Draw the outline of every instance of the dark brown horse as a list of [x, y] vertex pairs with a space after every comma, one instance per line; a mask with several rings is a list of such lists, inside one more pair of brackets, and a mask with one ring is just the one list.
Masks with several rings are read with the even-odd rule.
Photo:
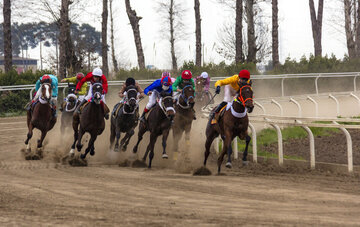
[[94, 83], [92, 93], [92, 100], [87, 104], [83, 105], [80, 116], [75, 112], [73, 116], [74, 143], [71, 148], [72, 148], [70, 152], [70, 156], [73, 156], [75, 147], [76, 141], [78, 141], [76, 146], [78, 151], [80, 152], [83, 146], [81, 143], [81, 140], [84, 134], [87, 132], [91, 135], [89, 142], [84, 154], [80, 155], [81, 159], [85, 159], [88, 153], [93, 156], [95, 154], [95, 150], [94, 143], [98, 135], [102, 134], [105, 127], [104, 114], [104, 108], [102, 107], [103, 103], [101, 103], [101, 95], [103, 91], [102, 84], [98, 83]]
[[138, 119], [137, 113], [138, 109], [138, 97], [137, 99], [138, 92], [135, 86], [128, 86], [126, 89], [126, 95], [124, 100], [124, 104], [120, 108], [116, 114], [116, 116], [112, 115], [111, 118], [111, 126], [110, 133], [111, 131], [110, 140], [110, 150], [114, 144], [115, 137], [116, 137], [116, 141], [114, 149], [115, 152], [119, 151], [119, 141], [121, 132], [126, 133], [125, 137], [121, 140], [120, 144], [120, 148], [125, 152], [131, 137], [134, 135], [134, 130], [137, 125]]
[[181, 138], [184, 131], [185, 133], [185, 140], [187, 145], [190, 145], [190, 132], [192, 124], [192, 122], [194, 119], [194, 112], [192, 108], [194, 107], [195, 102], [194, 100], [195, 92], [192, 86], [193, 85], [186, 85], [182, 90], [182, 92], [175, 106], [176, 114], [174, 118], [174, 123], [172, 129], [173, 129], [174, 147], [174, 151], [177, 152], [178, 150], [178, 142]]
[[62, 111], [61, 118], [61, 124], [60, 128], [62, 136], [65, 135], [65, 129], [70, 126], [72, 125], [73, 115], [78, 103], [78, 99], [76, 95], [72, 92], [69, 91], [69, 93], [62, 104], [61, 113]]
[[206, 165], [207, 159], [210, 153], [210, 147], [213, 141], [217, 136], [221, 135], [224, 142], [222, 152], [218, 159], [218, 173], [220, 173], [220, 169], [226, 152], [228, 155], [228, 162], [226, 163], [226, 167], [231, 168], [231, 152], [232, 154], [231, 144], [232, 140], [237, 136], [241, 139], [246, 141], [246, 145], [245, 149], [243, 153], [243, 162], [247, 161], [248, 146], [251, 139], [247, 132], [249, 122], [247, 112], [251, 113], [254, 107], [253, 102], [253, 93], [250, 81], [249, 85], [248, 83], [242, 84], [238, 94], [236, 98], [232, 102], [230, 107], [229, 103], [222, 117], [215, 124], [211, 124], [212, 119], [209, 119], [206, 130], [206, 141], [205, 146], [206, 150], [205, 153], [204, 166]]
[[53, 116], [52, 112], [51, 103], [50, 105], [51, 99], [52, 89], [50, 84], [45, 83], [40, 86], [41, 91], [41, 95], [40, 95], [38, 103], [37, 103], [30, 108], [27, 113], [27, 121], [28, 131], [27, 138], [25, 142], [27, 146], [26, 148], [27, 152], [30, 152], [30, 145], [29, 141], [32, 137], [33, 133], [33, 129], [36, 128], [41, 131], [41, 138], [37, 142], [37, 146], [40, 159], [42, 155], [42, 144], [47, 132], [53, 128], [56, 122], [57, 118]]
[[161, 98], [153, 108], [152, 108], [148, 114], [147, 120], [140, 122], [139, 126], [138, 139], [137, 143], [133, 149], [133, 153], [137, 153], [139, 143], [142, 139], [145, 132], [150, 130], [150, 140], [143, 158], [143, 161], [146, 161], [147, 156], [150, 151], [148, 168], [151, 168], [152, 160], [154, 156], [154, 146], [156, 142], [158, 136], [163, 135], [162, 141], [163, 151], [162, 158], [168, 158], [168, 155], [166, 153], [166, 143], [169, 132], [171, 125], [172, 120], [175, 114], [175, 111], [173, 107], [174, 101], [173, 103], [172, 93], [167, 93], [163, 92], [160, 94]]

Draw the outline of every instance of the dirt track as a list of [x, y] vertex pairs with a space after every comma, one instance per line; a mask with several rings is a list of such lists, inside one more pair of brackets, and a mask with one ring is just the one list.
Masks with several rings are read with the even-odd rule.
[[[359, 176], [336, 175], [328, 173], [306, 171], [286, 173], [287, 169], [282, 169], [251, 164], [247, 167], [223, 171], [227, 176], [204, 176], [200, 177], [180, 173], [173, 168], [165, 167], [162, 160], [155, 161], [153, 170], [119, 167], [115, 165], [107, 165], [101, 160], [94, 161], [87, 167], [72, 167], [55, 163], [51, 157], [40, 161], [25, 161], [19, 153], [26, 135], [25, 124], [9, 124], [6, 128], [13, 129], [12, 133], [0, 131], [0, 225], [91, 225], [151, 225], [156, 226], [168, 225], [187, 226], [196, 224], [221, 226], [238, 225], [333, 225], [360, 225], [360, 191]], [[16, 122], [25, 120], [20, 118], [15, 120], [1, 120], [2, 123]], [[215, 165], [211, 164], [210, 169], [215, 173]], [[101, 156], [99, 149], [95, 155]], [[199, 155], [203, 148], [198, 147]], [[105, 134], [102, 138], [108, 140]]]

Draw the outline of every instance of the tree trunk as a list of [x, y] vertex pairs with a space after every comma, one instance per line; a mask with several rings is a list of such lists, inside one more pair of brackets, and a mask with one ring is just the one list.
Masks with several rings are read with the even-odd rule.
[[235, 46], [236, 51], [235, 56], [235, 63], [240, 63], [244, 62], [243, 55], [243, 36], [242, 31], [243, 27], [242, 23], [243, 17], [243, 0], [236, 0], [236, 8], [235, 35], [235, 42], [236, 48]]
[[[356, 42], [356, 57], [360, 58], [360, 22], [359, 24], [360, 20], [360, 0], [357, 0], [357, 3], [358, 2], [357, 7], [358, 8], [353, 10], [356, 10], [357, 14], [357, 21], [356, 26], [357, 24], [356, 30], [356, 34], [355, 32], [356, 36], [355, 38]], [[355, 1], [356, 1], [356, 0], [353, 0]]]
[[111, 42], [111, 52], [113, 64], [114, 65], [114, 69], [115, 73], [118, 73], [119, 69], [118, 70], [118, 65], [115, 54], [114, 40], [114, 36], [113, 19], [113, 10], [112, 6], [113, 0], [110, 0], [110, 18], [111, 25], [110, 23], [111, 34], [111, 38], [110, 36]]
[[174, 16], [173, 12], [174, 4], [174, 0], [170, 0], [169, 16], [170, 28], [170, 39], [171, 51], [172, 65], [172, 69], [175, 70], [177, 69], [177, 59], [175, 53], [175, 45], [174, 28]]
[[248, 40], [248, 52], [247, 61], [250, 62], [256, 63], [256, 55], [257, 51], [256, 42], [255, 32], [254, 15], [253, 4], [254, 6], [254, 0], [247, 0], [246, 3], [246, 9], [248, 28], [247, 32]]
[[4, 0], [3, 3], [3, 13], [4, 21], [3, 25], [4, 37], [4, 63], [5, 73], [9, 72], [12, 68], [12, 54], [11, 25], [11, 1], [9, 0]]
[[353, 36], [353, 32], [351, 28], [351, 3], [350, 1], [352, 0], [344, 0], [344, 7], [345, 25], [345, 30], [346, 38], [348, 53], [349, 58], [352, 59], [356, 56], [355, 48], [355, 44]]
[[201, 21], [200, 8], [200, 4], [199, 0], [194, 0], [195, 19], [196, 23], [196, 32], [195, 30], [196, 38], [196, 64], [197, 66], [201, 66]]
[[279, 54], [278, 50], [279, 46], [278, 33], [278, 0], [272, 0], [272, 56], [273, 66], [274, 68], [278, 66], [279, 64]]
[[314, 0], [309, 0], [310, 12], [312, 27], [313, 39], [314, 41], [315, 57], [317, 56], [321, 56], [322, 54], [322, 45], [321, 41], [322, 35], [322, 26], [323, 8], [323, 4], [324, 0], [319, 0], [318, 5], [318, 13], [316, 17], [316, 14], [314, 4]]
[[103, 4], [102, 21], [102, 61], [103, 67], [102, 65], [103, 74], [107, 76], [108, 76], [108, 54], [107, 35], [107, 30], [108, 12], [108, 8], [107, 4], [108, 2], [107, 0], [103, 0]]
[[67, 56], [67, 41], [68, 39], [67, 34], [70, 26], [69, 17], [69, 1], [67, 0], [62, 0], [60, 14], [60, 20], [59, 27], [60, 25], [59, 44], [59, 71], [59, 75], [57, 75], [61, 78], [65, 78], [66, 76]]
[[129, 0], [125, 0], [127, 14], [131, 25], [133, 30], [134, 39], [137, 51], [138, 60], [138, 64], [140, 69], [144, 69], [145, 67], [145, 60], [142, 46], [140, 33], [139, 26], [139, 21], [143, 18], [136, 15], [136, 11], [131, 9], [130, 2]]

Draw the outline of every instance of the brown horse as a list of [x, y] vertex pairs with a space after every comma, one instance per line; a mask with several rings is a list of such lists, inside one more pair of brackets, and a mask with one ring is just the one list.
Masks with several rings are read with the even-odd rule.
[[163, 136], [162, 140], [163, 152], [162, 158], [168, 158], [168, 155], [166, 153], [166, 143], [169, 132], [171, 127], [171, 123], [173, 118], [175, 114], [175, 110], [173, 107], [174, 101], [173, 103], [172, 93], [163, 92], [160, 94], [161, 98], [157, 103], [156, 106], [152, 108], [148, 114], [147, 120], [140, 122], [139, 126], [138, 139], [137, 143], [133, 149], [133, 153], [137, 153], [139, 143], [142, 139], [145, 132], [150, 130], [150, 141], [147, 147], [147, 149], [143, 158], [143, 161], [146, 161], [147, 156], [150, 151], [148, 168], [151, 168], [152, 160], [154, 156], [154, 146], [156, 142], [158, 136], [162, 135]]
[[65, 130], [67, 127], [72, 125], [73, 114], [76, 108], [78, 103], [78, 99], [74, 92], [69, 90], [69, 93], [65, 99], [65, 101], [66, 102], [62, 103], [61, 113], [62, 111], [61, 118], [61, 124], [60, 128], [62, 136], [65, 134]]
[[[138, 99], [137, 97], [138, 91], [135, 86], [127, 86], [126, 91], [125, 101], [124, 103], [116, 115], [117, 116], [111, 115], [111, 126], [110, 133], [111, 131], [110, 140], [110, 150], [114, 144], [115, 136], [116, 140], [114, 151], [119, 151], [119, 149], [126, 151], [127, 146], [131, 138], [134, 134], [134, 130], [137, 125], [138, 119], [137, 113], [138, 109]], [[120, 132], [126, 133], [125, 137], [121, 140], [120, 145], [120, 149], [119, 147]], [[114, 107], [115, 108], [118, 106]]]
[[32, 137], [33, 133], [33, 129], [36, 128], [41, 131], [41, 138], [37, 142], [37, 146], [40, 158], [42, 155], [41, 151], [42, 149], [42, 144], [47, 132], [53, 128], [56, 122], [57, 118], [53, 116], [52, 112], [51, 103], [50, 105], [51, 99], [52, 89], [50, 84], [45, 83], [40, 86], [41, 91], [41, 95], [40, 95], [38, 103], [37, 103], [30, 108], [27, 113], [27, 121], [28, 131], [27, 138], [25, 142], [27, 146], [26, 148], [27, 152], [30, 152], [30, 146], [29, 141]]
[[195, 103], [195, 97], [194, 99], [195, 93], [195, 92], [192, 86], [193, 85], [186, 85], [182, 90], [182, 92], [175, 106], [176, 113], [177, 113], [174, 118], [174, 123], [172, 129], [173, 129], [174, 147], [174, 151], [177, 152], [178, 150], [178, 141], [180, 140], [183, 133], [185, 130], [185, 136], [186, 144], [190, 146], [190, 133], [192, 122], [194, 119], [194, 112], [192, 109]]
[[104, 115], [104, 108], [101, 106], [106, 104], [101, 103], [101, 95], [103, 91], [102, 84], [98, 83], [94, 83], [92, 93], [92, 100], [87, 104], [83, 105], [80, 116], [75, 112], [73, 118], [74, 141], [71, 148], [70, 154], [71, 158], [74, 154], [75, 144], [77, 140], [78, 142], [76, 146], [78, 151], [80, 152], [83, 146], [81, 143], [81, 140], [84, 134], [87, 132], [91, 135], [89, 142], [84, 154], [80, 155], [81, 159], [85, 159], [88, 153], [93, 156], [95, 154], [95, 150], [94, 143], [98, 135], [102, 134], [104, 130], [105, 126]]
[[197, 110], [199, 110], [203, 107], [208, 104], [213, 104], [214, 102], [209, 103], [212, 97], [211, 93], [204, 90], [204, 86], [207, 79], [205, 78], [197, 78], [195, 84], [196, 95], [195, 100], [196, 104], [195, 106]]
[[245, 149], [243, 153], [243, 162], [247, 161], [248, 146], [251, 139], [247, 132], [249, 122], [247, 112], [251, 113], [254, 107], [253, 102], [253, 92], [251, 86], [251, 80], [250, 83], [242, 84], [236, 98], [232, 102], [230, 107], [229, 102], [222, 117], [218, 121], [218, 122], [212, 125], [212, 119], [209, 119], [206, 130], [206, 141], [205, 146], [206, 150], [205, 153], [204, 166], [206, 165], [207, 159], [210, 153], [210, 147], [214, 139], [220, 134], [224, 142], [222, 152], [218, 159], [218, 173], [220, 173], [220, 169], [226, 152], [228, 155], [228, 162], [226, 163], [226, 167], [231, 168], [231, 152], [232, 154], [231, 144], [232, 140], [237, 136], [241, 139], [246, 141], [246, 145]]

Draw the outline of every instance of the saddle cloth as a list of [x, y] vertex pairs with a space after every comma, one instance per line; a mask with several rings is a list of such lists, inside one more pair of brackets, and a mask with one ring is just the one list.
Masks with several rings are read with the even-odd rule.
[[225, 109], [228, 110], [227, 106], [229, 105], [227, 104], [217, 113], [215, 113], [215, 115], [211, 122], [212, 125], [217, 123], [222, 116], [223, 118], [224, 112], [225, 114]]

